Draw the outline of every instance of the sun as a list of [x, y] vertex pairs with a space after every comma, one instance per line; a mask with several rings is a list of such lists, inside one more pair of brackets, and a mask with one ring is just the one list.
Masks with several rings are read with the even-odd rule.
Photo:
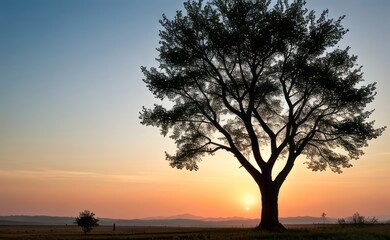
[[254, 196], [247, 194], [245, 195], [244, 195], [243, 199], [243, 203], [245, 211], [250, 211], [252, 209], [256, 202], [256, 198]]

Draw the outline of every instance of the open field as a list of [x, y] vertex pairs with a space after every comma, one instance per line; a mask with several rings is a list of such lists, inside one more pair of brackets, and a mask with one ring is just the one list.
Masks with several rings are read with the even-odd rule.
[[287, 225], [289, 231], [282, 233], [272, 233], [256, 231], [252, 229], [238, 228], [199, 228], [177, 227], [127, 227], [121, 226], [117, 227], [115, 233], [112, 229], [112, 226], [99, 226], [86, 236], [81, 231], [81, 229], [75, 226], [0, 226], [0, 239], [19, 240], [49, 240], [104, 239], [116, 239], [120, 240], [125, 239], [181, 239], [185, 240], [196, 239], [243, 239], [285, 240], [349, 240], [390, 240], [390, 225], [381, 225], [358, 227], [349, 226], [345, 227], [341, 227], [337, 225]]

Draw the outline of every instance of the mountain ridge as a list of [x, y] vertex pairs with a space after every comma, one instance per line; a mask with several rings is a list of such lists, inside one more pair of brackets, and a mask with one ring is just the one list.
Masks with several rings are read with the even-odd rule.
[[[165, 217], [152, 217], [133, 219], [98, 218], [100, 225], [110, 225], [115, 224], [118, 226], [161, 226], [176, 227], [180, 226], [185, 227], [254, 227], [258, 225], [260, 220], [256, 218], [254, 219], [239, 217], [202, 217], [187, 213], [183, 214]], [[10, 215], [8, 216], [0, 216], [0, 225], [74, 225], [75, 217], [48, 216], [42, 215]], [[331, 224], [337, 223], [337, 218], [325, 218], [325, 222], [322, 217], [304, 216], [298, 216], [294, 217], [284, 217], [278, 218], [282, 224], [320, 224], [324, 223]], [[390, 216], [385, 216], [378, 217], [379, 222], [389, 222]]]
[[[99, 218], [99, 224], [104, 225], [110, 225], [115, 224], [118, 226], [167, 226], [198, 227], [256, 227], [259, 223], [259, 219], [252, 219], [239, 217], [213, 218], [207, 218], [189, 214], [183, 214], [167, 217], [156, 217], [136, 219], [123, 219], [103, 218]], [[45, 215], [36, 216], [21, 215], [12, 215], [8, 216], [0, 216], [0, 225], [73, 225], [76, 217], [43, 216]], [[280, 218], [280, 221], [285, 224], [307, 224], [322, 223], [323, 219], [319, 217], [292, 217], [288, 218]], [[327, 218], [329, 223], [335, 223], [336, 219]]]
[[187, 213], [183, 214], [182, 214], [165, 217], [163, 216], [152, 217], [140, 218], [140, 220], [160, 220], [179, 219], [199, 220], [206, 221], [220, 221], [239, 220], [246, 220], [251, 218], [237, 217], [239, 216], [227, 217], [204, 217], [191, 214]]

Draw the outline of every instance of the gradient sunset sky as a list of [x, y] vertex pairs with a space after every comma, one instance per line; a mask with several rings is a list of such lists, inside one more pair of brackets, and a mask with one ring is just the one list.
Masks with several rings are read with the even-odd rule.
[[[74, 216], [84, 209], [92, 210], [98, 217], [131, 218], [166, 216], [189, 213], [206, 217], [222, 217], [237, 216], [255, 218], [260, 217], [260, 196], [256, 184], [232, 156], [223, 153], [205, 158], [197, 172], [172, 169], [165, 159], [164, 150], [173, 153], [175, 148], [172, 140], [159, 135], [159, 129], [142, 126], [138, 117], [142, 106], [150, 107], [156, 102], [142, 81], [140, 66], [156, 66], [159, 24], [163, 12], [170, 18], [183, 6], [183, 0], [57, 0], [0, 0], [0, 215], [41, 215]], [[305, 157], [300, 158], [281, 190], [279, 202], [280, 216], [320, 216], [323, 211], [330, 217], [345, 217], [357, 212], [366, 216], [390, 215], [390, 133], [389, 128], [381, 137], [370, 142], [365, 155], [340, 175], [329, 171], [313, 173], [304, 166]], [[307, 8], [316, 10], [318, 16], [327, 7], [331, 18], [347, 15], [342, 25], [350, 30], [340, 43], [340, 47], [351, 46], [351, 53], [358, 55], [358, 63], [363, 65], [365, 83], [378, 82], [376, 99], [369, 109], [376, 109], [371, 119], [376, 121], [376, 127], [390, 126], [390, 14], [390, 0], [308, 0]]]

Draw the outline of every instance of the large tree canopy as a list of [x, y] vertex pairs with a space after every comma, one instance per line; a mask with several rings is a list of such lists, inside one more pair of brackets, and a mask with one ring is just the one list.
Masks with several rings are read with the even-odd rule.
[[[148, 88], [158, 99], [173, 101], [173, 106], [167, 109], [162, 105], [156, 105], [151, 109], [144, 108], [141, 114], [142, 124], [159, 127], [165, 137], [168, 133], [177, 144], [177, 153], [165, 155], [171, 166], [181, 169], [197, 170], [199, 162], [205, 154], [212, 154], [219, 150], [225, 150], [232, 153], [258, 184], [262, 195], [263, 208], [261, 226], [269, 229], [278, 225], [277, 198], [280, 187], [291, 170], [297, 157], [302, 154], [307, 157], [307, 166], [314, 171], [323, 170], [329, 167], [332, 171], [339, 172], [344, 168], [351, 166], [350, 160], [359, 158], [368, 141], [379, 136], [385, 128], [374, 129], [374, 122], [367, 120], [372, 112], [365, 110], [366, 105], [374, 100], [375, 92], [375, 83], [363, 85], [361, 67], [356, 64], [357, 57], [349, 54], [349, 48], [341, 49], [336, 45], [347, 31], [341, 26], [342, 17], [336, 20], [327, 18], [327, 10], [317, 17], [314, 12], [305, 9], [305, 1], [279, 1], [272, 8], [267, 0], [214, 0], [204, 3], [200, 1], [189, 1], [185, 3], [185, 13], [178, 11], [172, 20], [164, 16], [160, 22], [163, 28], [160, 32], [159, 68], [142, 68]], [[284, 159], [284, 167], [276, 176], [272, 176], [273, 167], [277, 159]], [[264, 202], [276, 202], [276, 212], [265, 213], [266, 206]], [[275, 196], [269, 201], [269, 195]]]

